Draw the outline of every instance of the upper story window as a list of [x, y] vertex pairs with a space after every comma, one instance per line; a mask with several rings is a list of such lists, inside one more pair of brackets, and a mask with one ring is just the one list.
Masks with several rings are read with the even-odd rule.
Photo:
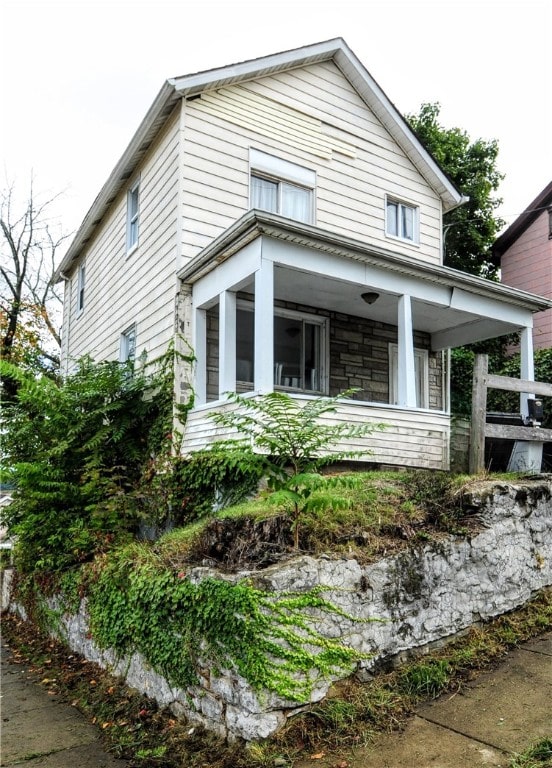
[[386, 198], [386, 235], [413, 243], [418, 243], [419, 239], [419, 210], [416, 206], [397, 200], [390, 198]]
[[77, 286], [77, 312], [80, 313], [84, 310], [85, 302], [86, 269], [84, 262], [78, 267]]
[[251, 177], [250, 194], [250, 207], [266, 211], [273, 212], [294, 220], [309, 223], [314, 223], [314, 192], [316, 181], [316, 175], [314, 171], [252, 148], [250, 154]]
[[138, 244], [139, 229], [140, 197], [140, 185], [138, 180], [128, 191], [127, 196], [127, 253], [135, 249]]
[[121, 334], [120, 343], [120, 362], [134, 362], [136, 354], [136, 326], [133, 324]]

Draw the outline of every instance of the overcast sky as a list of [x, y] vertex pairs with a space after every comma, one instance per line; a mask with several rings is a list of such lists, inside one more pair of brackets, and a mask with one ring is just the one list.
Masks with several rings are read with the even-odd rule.
[[441, 123], [465, 129], [471, 138], [498, 139], [500, 148], [498, 168], [506, 175], [499, 192], [504, 201], [499, 213], [510, 223], [552, 179], [552, 59], [550, 51], [552, 4], [547, 0], [451, 0], [408, 2], [397, 0], [368, 1], [248, 0], [220, 2], [213, 0], [3, 0], [1, 58], [2, 134], [0, 144], [2, 175], [25, 188], [32, 168], [37, 189], [48, 193], [65, 190], [59, 210], [65, 230], [75, 230], [167, 78], [236, 62], [332, 38], [341, 35], [402, 113], [416, 112], [422, 102], [441, 102]]

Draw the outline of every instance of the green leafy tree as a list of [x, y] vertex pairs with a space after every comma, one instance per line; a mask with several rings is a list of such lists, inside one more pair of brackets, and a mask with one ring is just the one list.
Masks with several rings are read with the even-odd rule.
[[157, 452], [170, 450], [172, 406], [172, 392], [166, 396], [167, 382], [166, 371], [147, 373], [116, 362], [94, 363], [89, 359], [82, 359], [73, 373], [61, 385], [46, 376], [39, 377], [4, 361], [0, 362], [0, 372], [18, 383], [14, 400], [5, 404], [2, 415], [3, 445], [3, 476], [12, 480], [15, 486], [14, 500], [5, 513], [10, 533], [17, 538], [16, 553], [18, 567], [24, 572], [60, 570], [91, 558], [95, 552], [111, 544], [115, 538], [135, 526], [134, 506], [124, 504], [129, 491], [139, 479], [146, 459]]
[[359, 451], [339, 451], [334, 447], [343, 439], [352, 439], [368, 435], [376, 429], [384, 429], [385, 425], [352, 424], [348, 423], [325, 424], [319, 420], [323, 415], [336, 412], [338, 400], [352, 394], [353, 389], [331, 398], [315, 398], [304, 403], [293, 398], [286, 393], [273, 392], [254, 399], [233, 393], [229, 394], [229, 400], [237, 405], [237, 409], [215, 413], [211, 416], [218, 425], [237, 430], [241, 439], [226, 442], [227, 448], [251, 455], [251, 461], [256, 464], [255, 453], [266, 455], [264, 466], [273, 500], [291, 508], [295, 549], [299, 544], [299, 528], [301, 515], [311, 509], [334, 508], [348, 504], [347, 500], [335, 493], [336, 488], [351, 485], [353, 479], [337, 476], [321, 476], [320, 470], [331, 463], [359, 455]]
[[495, 213], [502, 200], [495, 196], [503, 176], [497, 169], [498, 141], [478, 139], [473, 142], [467, 133], [459, 128], [445, 128], [439, 121], [440, 103], [424, 103], [417, 114], [406, 115], [406, 119], [419, 138], [459, 190], [470, 198], [468, 202], [444, 215], [444, 265], [472, 274], [496, 280], [497, 268], [491, 261], [491, 247], [504, 223]]

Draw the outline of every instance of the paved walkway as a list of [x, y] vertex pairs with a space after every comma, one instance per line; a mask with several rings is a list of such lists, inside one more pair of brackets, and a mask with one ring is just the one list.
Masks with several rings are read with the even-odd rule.
[[[513, 753], [521, 751], [537, 740], [552, 736], [552, 632], [525, 644], [510, 654], [497, 670], [480, 675], [460, 693], [446, 695], [419, 708], [403, 733], [380, 736], [372, 747], [345, 754], [315, 760], [318, 768], [345, 764], [350, 768], [507, 768]], [[1, 765], [34, 768], [122, 768], [127, 764], [113, 758], [102, 749], [97, 729], [86, 722], [79, 712], [67, 704], [59, 702], [34, 682], [26, 667], [10, 663], [8, 650], [2, 649], [2, 720]], [[305, 760], [301, 766], [314, 765], [313, 760]]]
[[25, 766], [29, 768], [124, 768], [125, 762], [114, 758], [104, 751], [100, 741], [98, 729], [87, 722], [77, 710], [66, 703], [57, 701], [55, 696], [49, 695], [30, 674], [25, 665], [11, 663], [9, 650], [2, 646], [1, 655], [2, 668], [0, 708], [1, 726], [0, 766]]

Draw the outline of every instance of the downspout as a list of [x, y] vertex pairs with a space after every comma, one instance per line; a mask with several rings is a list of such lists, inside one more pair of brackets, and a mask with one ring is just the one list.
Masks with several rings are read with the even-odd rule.
[[[62, 321], [62, 341], [61, 348], [62, 358], [65, 357], [65, 368], [64, 375], [67, 375], [68, 371], [68, 355], [71, 324], [71, 278], [61, 271], [59, 274], [60, 279], [65, 283], [64, 292], [64, 304], [63, 311], [65, 316], [66, 307], [68, 303], [66, 327], [64, 329], [64, 324]], [[64, 346], [67, 353], [63, 356]], [[68, 301], [66, 301], [67, 297], [67, 291], [69, 292]]]

